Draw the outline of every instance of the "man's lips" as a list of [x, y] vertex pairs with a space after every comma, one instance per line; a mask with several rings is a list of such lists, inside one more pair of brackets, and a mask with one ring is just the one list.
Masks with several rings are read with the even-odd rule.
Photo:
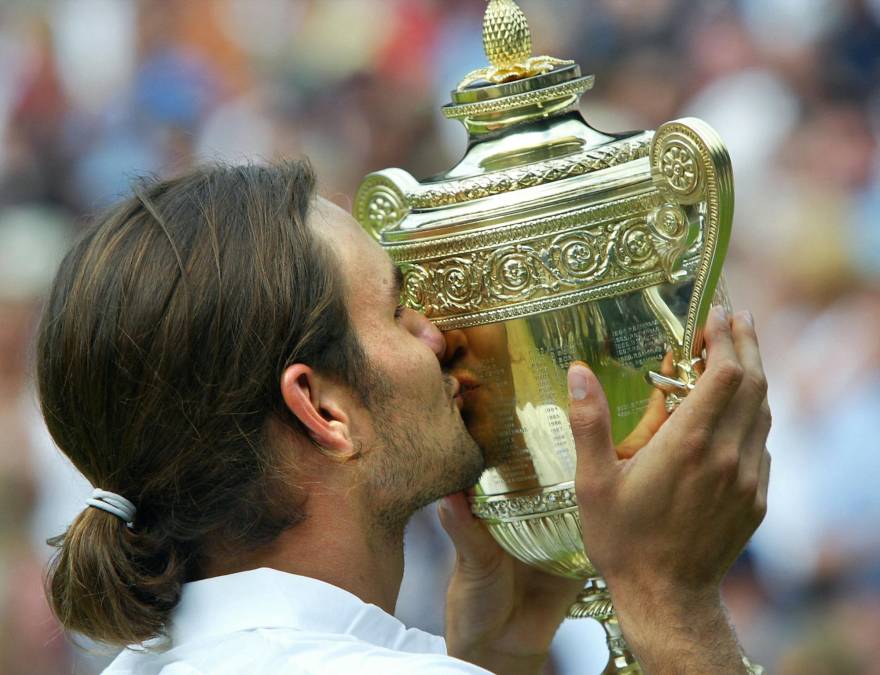
[[453, 398], [461, 411], [464, 405], [464, 399], [468, 393], [480, 387], [480, 383], [474, 375], [468, 371], [458, 370], [450, 374], [455, 383], [453, 393]]

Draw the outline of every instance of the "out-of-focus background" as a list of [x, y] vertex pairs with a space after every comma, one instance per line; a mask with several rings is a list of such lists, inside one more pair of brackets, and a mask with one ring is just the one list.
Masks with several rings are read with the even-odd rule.
[[[779, 675], [880, 673], [880, 445], [875, 423], [880, 424], [880, 229], [874, 219], [880, 211], [880, 0], [523, 0], [538, 53], [575, 59], [598, 79], [595, 90], [584, 97], [582, 111], [593, 125], [610, 132], [652, 127], [685, 114], [701, 116], [718, 129], [730, 147], [736, 173], [737, 213], [727, 276], [734, 304], [754, 311], [768, 371], [775, 422], [770, 445], [774, 461], [768, 517], [725, 585], [727, 602], [747, 653]], [[205, 159], [245, 160], [308, 155], [318, 170], [324, 194], [345, 206], [365, 172], [395, 165], [423, 177], [446, 169], [464, 152], [465, 132], [437, 112], [461, 76], [484, 63], [480, 33], [483, 0], [1, 0], [0, 5], [0, 675], [98, 672], [108, 657], [75, 649], [52, 618], [41, 591], [48, 536], [60, 533], [90, 489], [58, 456], [42, 425], [34, 398], [29, 353], [40, 303], [60, 256], [90, 214], [125, 192], [130, 179], [145, 174], [165, 175]], [[409, 566], [397, 614], [407, 622], [441, 634], [443, 593], [451, 561], [450, 549], [430, 509], [418, 515], [410, 529]], [[590, 622], [568, 622], [558, 636], [549, 672], [575, 675], [598, 672], [605, 659], [598, 627]]]

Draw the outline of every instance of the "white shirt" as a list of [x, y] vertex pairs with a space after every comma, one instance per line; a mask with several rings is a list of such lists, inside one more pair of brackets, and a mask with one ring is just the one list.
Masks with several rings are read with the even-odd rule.
[[103, 675], [286, 675], [290, 674], [365, 675], [489, 675], [486, 670], [447, 655], [445, 640], [416, 629], [408, 629], [399, 621], [375, 605], [365, 603], [351, 593], [315, 579], [264, 568], [185, 584], [179, 605], [173, 613], [170, 629], [171, 647], [162, 652], [133, 647], [122, 652], [105, 671]]

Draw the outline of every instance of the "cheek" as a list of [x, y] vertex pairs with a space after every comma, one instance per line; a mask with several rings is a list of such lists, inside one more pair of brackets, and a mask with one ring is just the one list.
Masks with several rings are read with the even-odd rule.
[[[388, 385], [388, 395], [394, 405], [387, 412], [393, 416], [395, 407], [411, 411], [415, 408], [436, 407], [446, 396], [446, 388], [439, 360], [431, 345], [414, 333], [405, 324], [394, 324], [390, 323], [374, 324], [367, 330], [362, 330], [360, 335], [368, 357], [378, 374]], [[443, 335], [436, 331], [441, 341]]]
[[413, 341], [407, 349], [387, 350], [381, 367], [393, 386], [393, 396], [402, 408], [410, 409], [414, 406], [422, 407], [433, 404], [444, 397], [446, 389], [440, 365], [435, 355], [419, 343]]

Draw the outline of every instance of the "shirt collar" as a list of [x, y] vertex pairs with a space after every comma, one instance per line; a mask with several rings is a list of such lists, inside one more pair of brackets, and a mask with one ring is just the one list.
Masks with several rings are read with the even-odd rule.
[[366, 603], [347, 591], [316, 579], [287, 573], [267, 568], [253, 570], [191, 582], [184, 585], [180, 602], [174, 612], [171, 627], [172, 646], [234, 632], [259, 628], [287, 628], [316, 633], [346, 634], [371, 644], [399, 651], [418, 653], [446, 653], [445, 640], [416, 629], [408, 629], [397, 619], [375, 605]]

